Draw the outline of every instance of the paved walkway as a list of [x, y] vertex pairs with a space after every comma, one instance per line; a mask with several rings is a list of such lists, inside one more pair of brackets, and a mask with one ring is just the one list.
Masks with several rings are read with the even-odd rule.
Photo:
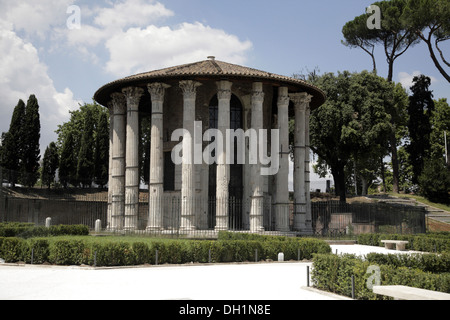
[[[205, 265], [159, 266], [128, 268], [95, 269], [87, 267], [25, 266], [0, 265], [0, 300], [111, 300], [257, 300], [337, 300], [346, 298], [305, 287], [307, 283], [307, 266], [311, 267], [313, 263], [301, 262], [285, 262], [283, 263], [262, 263]], [[400, 253], [394, 250], [387, 250], [383, 248], [354, 245], [331, 245], [334, 254], [338, 249], [338, 254], [345, 253], [365, 254], [369, 252]]]

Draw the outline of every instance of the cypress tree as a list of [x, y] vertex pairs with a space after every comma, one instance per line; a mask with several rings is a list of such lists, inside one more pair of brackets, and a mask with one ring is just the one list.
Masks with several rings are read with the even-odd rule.
[[30, 95], [26, 105], [23, 129], [23, 160], [21, 168], [22, 183], [27, 186], [30, 187], [34, 186], [38, 179], [38, 175], [40, 155], [40, 147], [39, 143], [40, 137], [40, 126], [39, 105], [35, 95]]
[[0, 157], [1, 162], [0, 165], [8, 171], [5, 175], [10, 183], [14, 186], [18, 179], [18, 175], [23, 157], [23, 130], [25, 114], [25, 104], [23, 100], [19, 100], [18, 103], [14, 109], [10, 124], [9, 131], [5, 133], [2, 138], [2, 153]]
[[45, 151], [43, 159], [42, 170], [41, 176], [42, 184], [47, 185], [50, 190], [51, 185], [55, 179], [56, 171], [59, 165], [59, 159], [57, 147], [55, 143], [51, 142]]
[[60, 181], [65, 189], [70, 184], [75, 185], [77, 184], [76, 179], [76, 171], [77, 167], [76, 162], [76, 157], [73, 152], [74, 142], [73, 135], [71, 131], [69, 131], [63, 144], [62, 147], [59, 165], [59, 177]]
[[98, 121], [96, 135], [95, 139], [94, 162], [94, 182], [101, 187], [105, 186], [108, 182], [109, 166], [109, 134], [108, 117], [106, 113], [102, 112]]
[[94, 138], [95, 124], [94, 118], [94, 114], [92, 110], [88, 108], [84, 119], [83, 131], [82, 136], [80, 149], [78, 154], [77, 173], [77, 178], [81, 183], [85, 187], [89, 187], [93, 181], [94, 173], [94, 152], [93, 147], [95, 142]]
[[431, 115], [434, 109], [434, 104], [432, 92], [428, 89], [431, 83], [431, 78], [422, 75], [413, 78], [414, 85], [410, 88], [412, 92], [412, 96], [410, 96], [408, 108], [409, 119], [408, 124], [410, 142], [406, 147], [406, 149], [410, 155], [410, 160], [413, 170], [412, 182], [417, 185], [418, 179], [422, 172], [424, 165], [424, 161], [428, 156], [430, 148], [430, 135], [432, 131], [430, 120]]

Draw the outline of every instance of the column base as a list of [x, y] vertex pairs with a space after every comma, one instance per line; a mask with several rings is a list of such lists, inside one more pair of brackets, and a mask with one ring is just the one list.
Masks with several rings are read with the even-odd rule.
[[145, 232], [159, 232], [164, 231], [164, 228], [163, 227], [155, 226], [147, 226], [145, 230], [147, 231]]

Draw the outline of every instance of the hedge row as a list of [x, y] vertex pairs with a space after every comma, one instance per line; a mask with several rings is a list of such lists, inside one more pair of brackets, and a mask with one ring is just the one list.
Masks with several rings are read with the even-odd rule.
[[358, 236], [358, 244], [374, 246], [385, 246], [379, 240], [405, 240], [409, 242], [406, 247], [407, 249], [426, 252], [450, 252], [450, 233], [431, 233], [433, 234], [413, 235], [389, 234], [362, 234]]
[[406, 267], [412, 269], [419, 269], [423, 271], [434, 273], [450, 273], [450, 253], [432, 254], [434, 253], [424, 254], [390, 254], [370, 253], [366, 255], [366, 260], [372, 264], [383, 265], [389, 265], [395, 267]]
[[158, 251], [158, 264], [181, 264], [193, 262], [203, 263], [210, 262], [239, 262], [271, 259], [275, 261], [279, 252], [283, 252], [286, 260], [297, 260], [300, 249], [300, 259], [311, 259], [314, 253], [331, 253], [330, 246], [321, 240], [311, 239], [299, 239], [288, 241], [247, 241], [241, 240], [219, 241], [172, 241], [132, 242], [102, 241], [66, 240], [32, 239], [26, 240], [18, 238], [0, 238], [0, 257], [7, 262], [14, 262], [21, 261], [30, 262], [32, 249], [34, 254], [33, 263], [47, 263], [59, 265], [80, 265], [115, 266], [121, 266], [147, 264], [156, 264], [156, 251]]
[[[372, 282], [373, 273], [368, 272], [368, 267], [375, 264], [371, 262], [357, 258], [353, 255], [327, 255], [319, 254], [314, 256], [313, 262], [314, 266], [311, 273], [314, 286], [319, 289], [350, 297], [352, 294], [351, 276], [353, 275], [355, 280], [355, 298], [365, 300], [386, 299], [386, 297], [375, 295], [367, 285], [367, 281]], [[386, 264], [379, 264], [381, 285], [402, 285], [450, 293], [450, 273], [433, 273], [401, 266], [397, 266]]]
[[89, 228], [84, 225], [57, 225], [51, 226], [47, 228], [43, 226], [38, 227], [31, 223], [20, 223], [14, 222], [12, 223], [0, 223], [0, 237], [13, 237], [28, 238], [39, 237], [58, 236], [67, 235], [82, 236], [89, 235]]

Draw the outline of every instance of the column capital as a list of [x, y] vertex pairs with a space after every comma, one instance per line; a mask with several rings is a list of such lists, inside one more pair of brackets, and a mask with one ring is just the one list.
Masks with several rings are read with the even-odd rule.
[[281, 87], [279, 88], [278, 101], [278, 106], [280, 107], [286, 106], [286, 108], [289, 104], [290, 100], [287, 87]]
[[183, 92], [184, 98], [186, 99], [190, 99], [195, 100], [196, 94], [196, 88], [202, 85], [200, 82], [196, 82], [191, 80], [183, 80], [179, 82], [179, 85]]
[[132, 107], [138, 107], [139, 103], [140, 100], [144, 93], [144, 89], [137, 87], [128, 87], [121, 90], [127, 100], [127, 104], [129, 108]]
[[112, 106], [113, 110], [113, 114], [124, 114], [126, 111], [126, 100], [124, 94], [116, 92], [111, 94], [111, 98], [110, 105]]
[[296, 108], [299, 107], [308, 108], [313, 96], [306, 93], [307, 92], [304, 92], [300, 93], [295, 93], [289, 94], [289, 96], [291, 100], [294, 104]]
[[149, 92], [151, 96], [151, 100], [154, 101], [158, 101], [163, 102], [165, 93], [165, 90], [171, 87], [170, 85], [163, 83], [149, 83], [147, 86]]
[[261, 103], [264, 101], [264, 97], [265, 95], [263, 91], [263, 84], [260, 82], [255, 82], [254, 84], [253, 82], [252, 97], [252, 102], [257, 102]]
[[217, 82], [218, 92], [218, 99], [220, 100], [224, 99], [225, 100], [230, 100], [231, 98], [231, 92], [232, 82], [226, 81], [219, 81]]

